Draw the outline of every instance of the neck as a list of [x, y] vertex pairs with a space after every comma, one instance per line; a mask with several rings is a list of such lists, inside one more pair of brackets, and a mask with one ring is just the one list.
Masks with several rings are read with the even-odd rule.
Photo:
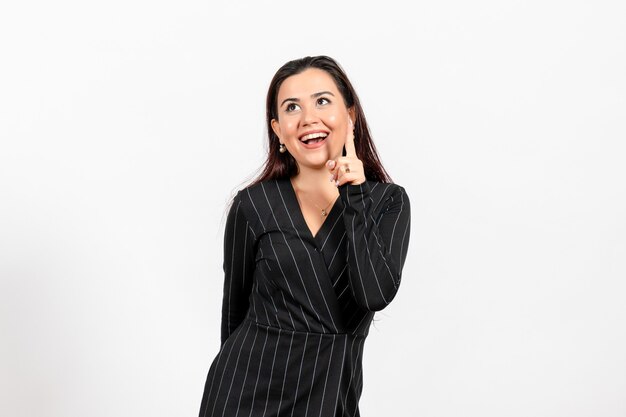
[[292, 178], [292, 182], [298, 190], [310, 194], [337, 195], [337, 188], [330, 180], [330, 171], [325, 166], [320, 169], [318, 168], [313, 168], [300, 165], [299, 173]]

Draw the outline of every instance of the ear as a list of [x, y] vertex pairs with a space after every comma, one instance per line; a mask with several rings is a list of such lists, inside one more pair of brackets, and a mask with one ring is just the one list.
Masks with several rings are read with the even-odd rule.
[[348, 112], [349, 116], [351, 119], [353, 123], [353, 125], [356, 125], [356, 114], [355, 107], [353, 106], [349, 108], [348, 107]]
[[281, 131], [279, 122], [275, 119], [272, 119], [271, 122], [271, 126], [274, 132], [278, 137], [280, 140], [281, 136]]

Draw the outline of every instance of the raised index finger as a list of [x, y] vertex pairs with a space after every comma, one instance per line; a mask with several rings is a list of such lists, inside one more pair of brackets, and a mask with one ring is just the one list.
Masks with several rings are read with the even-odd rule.
[[344, 156], [351, 157], [356, 157], [356, 152], [354, 142], [354, 126], [349, 116], [348, 118], [348, 130], [347, 132], [345, 145], [346, 155]]

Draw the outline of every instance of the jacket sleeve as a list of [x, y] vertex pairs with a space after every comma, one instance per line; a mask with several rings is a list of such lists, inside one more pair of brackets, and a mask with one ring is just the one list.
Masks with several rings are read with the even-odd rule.
[[227, 217], [224, 234], [224, 258], [223, 262], [224, 278], [221, 329], [221, 346], [226, 340], [245, 318], [249, 307], [249, 297], [252, 291], [255, 262], [253, 233], [241, 207], [241, 190], [234, 198]]
[[386, 197], [380, 214], [374, 218], [370, 184], [366, 182], [356, 185], [347, 183], [340, 186], [340, 194], [345, 207], [344, 218], [348, 244], [347, 257], [349, 280], [353, 295], [358, 305], [370, 311], [379, 311], [386, 307], [394, 298], [400, 285], [402, 269], [407, 255], [410, 233], [410, 201], [404, 188], [396, 184], [390, 194]]

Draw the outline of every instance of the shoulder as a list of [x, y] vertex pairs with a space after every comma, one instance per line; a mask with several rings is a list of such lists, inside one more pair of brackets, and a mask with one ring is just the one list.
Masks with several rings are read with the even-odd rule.
[[265, 199], [270, 195], [276, 192], [278, 188], [280, 179], [272, 179], [271, 180], [267, 180], [244, 187], [237, 192], [235, 199], [241, 201], [245, 205], [253, 205], [261, 199]]
[[233, 201], [239, 208], [240, 212], [240, 216], [246, 218], [255, 237], [261, 235], [276, 216], [276, 208], [281, 206], [280, 201], [285, 198], [284, 194], [287, 190], [284, 182], [279, 179], [270, 179], [246, 186], [237, 191]]
[[276, 187], [275, 180], [269, 180], [239, 188], [231, 199], [229, 211], [229, 217], [235, 221], [246, 221], [256, 240], [259, 230], [257, 224], [265, 211], [265, 200], [263, 196], [271, 193], [271, 189]]
[[284, 194], [286, 190], [284, 183], [279, 179], [270, 179], [246, 186], [237, 191], [236, 195], [233, 199], [233, 203], [237, 203], [240, 207], [244, 215], [254, 223], [260, 219], [264, 219], [267, 214], [273, 212], [273, 207], [284, 198]]

